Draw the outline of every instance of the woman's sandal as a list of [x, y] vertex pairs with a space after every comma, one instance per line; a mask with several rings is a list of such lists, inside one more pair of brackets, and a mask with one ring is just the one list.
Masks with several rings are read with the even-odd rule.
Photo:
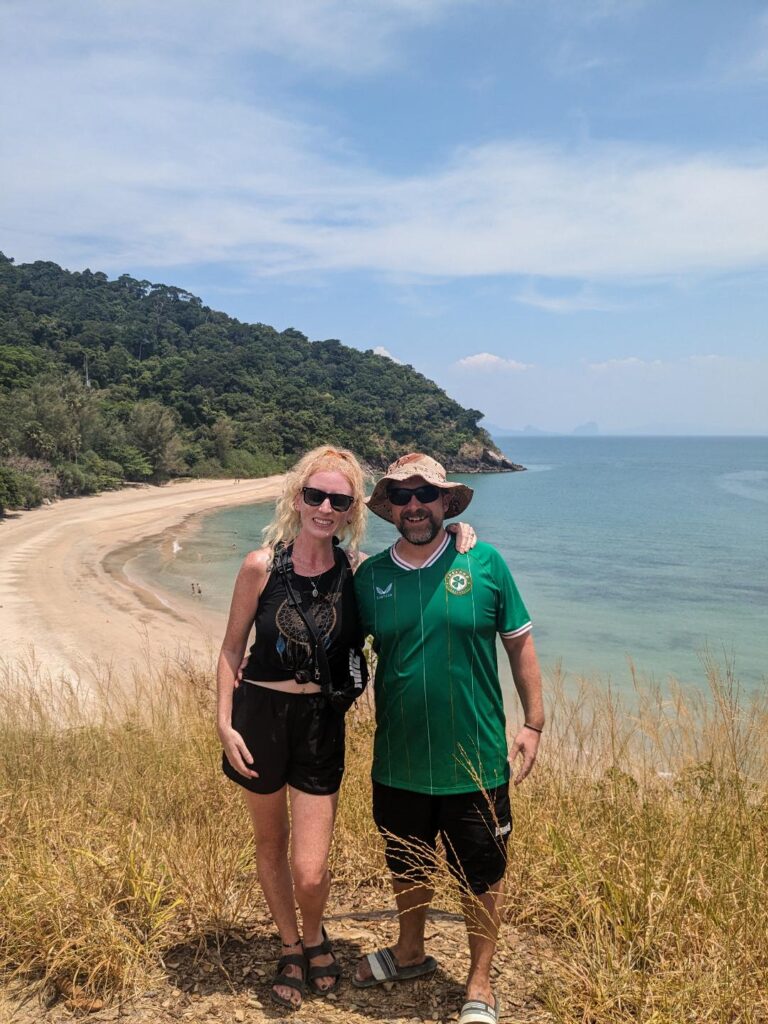
[[[308, 967], [307, 980], [310, 991], [315, 995], [324, 996], [336, 991], [340, 983], [341, 969], [336, 959], [329, 938], [323, 925], [322, 930], [323, 941], [314, 947], [306, 947], [304, 952]], [[310, 959], [327, 953], [335, 957], [329, 965], [314, 967], [310, 965]], [[316, 982], [321, 977], [334, 978], [334, 982], [327, 987], [319, 987]]]
[[[308, 966], [308, 962], [305, 952], [281, 956], [277, 963], [276, 972], [272, 980], [270, 992], [272, 1000], [279, 1005], [289, 1009], [296, 1010], [300, 1008], [306, 989], [306, 982]], [[287, 987], [297, 990], [303, 998], [297, 1002], [293, 1001], [289, 998], [281, 995], [275, 991], [275, 986]], [[298, 966], [301, 970], [301, 977], [296, 977], [282, 973], [289, 966]]]

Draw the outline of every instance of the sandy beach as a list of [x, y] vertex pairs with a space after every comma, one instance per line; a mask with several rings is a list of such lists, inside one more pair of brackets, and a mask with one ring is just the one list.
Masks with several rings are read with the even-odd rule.
[[54, 678], [87, 680], [97, 671], [127, 678], [133, 665], [146, 665], [148, 656], [199, 656], [212, 660], [220, 643], [224, 624], [223, 617], [198, 605], [151, 592], [122, 573], [123, 550], [144, 539], [160, 535], [197, 514], [219, 508], [271, 499], [279, 493], [282, 476], [251, 480], [200, 480], [124, 489], [86, 498], [68, 499], [38, 509], [14, 513], [0, 521], [0, 656], [5, 663], [34, 662]]

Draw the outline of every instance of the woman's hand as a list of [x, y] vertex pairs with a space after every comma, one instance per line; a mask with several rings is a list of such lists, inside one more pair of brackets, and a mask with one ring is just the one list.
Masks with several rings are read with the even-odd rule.
[[219, 725], [218, 732], [225, 755], [231, 766], [240, 774], [247, 778], [258, 778], [259, 774], [250, 767], [253, 763], [253, 758], [240, 734], [233, 727]]
[[477, 536], [475, 531], [470, 524], [461, 522], [457, 523], [452, 523], [446, 526], [446, 531], [455, 535], [456, 541], [456, 548], [459, 553], [465, 553], [475, 546], [477, 542]]

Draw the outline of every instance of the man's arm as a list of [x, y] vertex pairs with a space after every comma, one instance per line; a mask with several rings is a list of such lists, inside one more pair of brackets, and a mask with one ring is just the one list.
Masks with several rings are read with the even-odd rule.
[[502, 637], [502, 642], [507, 652], [516, 689], [523, 709], [525, 725], [518, 731], [510, 748], [508, 760], [512, 768], [518, 755], [522, 755], [522, 764], [518, 773], [514, 779], [516, 785], [523, 781], [531, 771], [537, 756], [541, 735], [539, 731], [544, 727], [544, 711], [540, 668], [531, 630], [521, 636], [515, 637]]

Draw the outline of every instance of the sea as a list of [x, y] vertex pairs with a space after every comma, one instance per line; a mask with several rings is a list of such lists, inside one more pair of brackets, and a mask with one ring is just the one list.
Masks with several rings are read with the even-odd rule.
[[[663, 689], [679, 685], [706, 690], [708, 666], [735, 677], [743, 693], [764, 692], [768, 686], [768, 437], [530, 437], [496, 438], [500, 449], [526, 472], [455, 476], [474, 488], [474, 499], [462, 518], [474, 525], [480, 538], [498, 547], [508, 563], [532, 618], [536, 643], [545, 672], [573, 680], [584, 678], [620, 693], [632, 691], [635, 678]], [[260, 531], [272, 515], [272, 503], [219, 511], [201, 518], [197, 531], [180, 531], [178, 538], [146, 541], [126, 568], [169, 595], [192, 596], [209, 607], [226, 612], [239, 563], [248, 551], [259, 545]], [[364, 550], [373, 553], [394, 542], [394, 528], [371, 515]]]

